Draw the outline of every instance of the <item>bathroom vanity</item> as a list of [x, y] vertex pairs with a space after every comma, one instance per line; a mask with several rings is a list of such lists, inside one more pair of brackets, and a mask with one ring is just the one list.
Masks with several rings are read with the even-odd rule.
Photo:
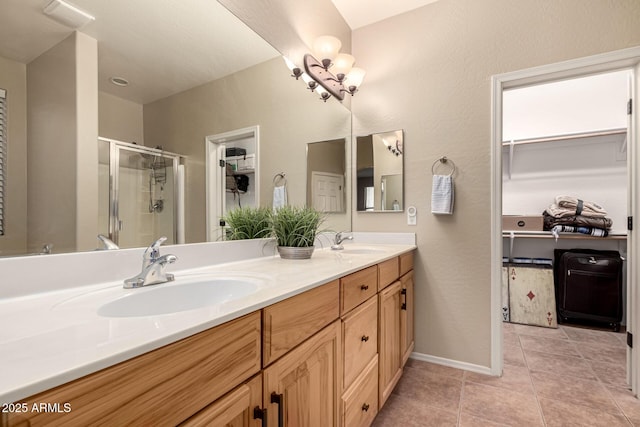
[[[268, 299], [244, 306], [238, 301], [234, 316], [222, 315], [219, 323], [198, 332], [91, 373], [4, 405], [11, 410], [3, 413], [2, 426], [59, 424], [70, 425], [215, 425], [274, 426], [278, 425], [369, 426], [400, 378], [403, 367], [413, 347], [413, 245], [380, 245], [370, 246], [346, 245], [346, 251], [317, 250], [309, 261], [290, 261], [267, 257], [216, 267], [220, 269], [242, 269], [246, 271], [279, 272]], [[276, 285], [286, 276], [291, 284], [284, 288]], [[161, 329], [164, 316], [151, 316]], [[108, 321], [114, 329], [123, 319]], [[313, 275], [313, 284], [306, 282]]]

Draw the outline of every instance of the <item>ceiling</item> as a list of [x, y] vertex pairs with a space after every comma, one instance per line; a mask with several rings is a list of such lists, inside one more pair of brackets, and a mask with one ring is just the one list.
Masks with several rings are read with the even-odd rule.
[[[208, 0], [170, 1], [148, 0], [67, 0], [72, 4], [97, 18], [79, 30], [98, 40], [99, 90], [141, 104], [145, 104], [234, 73], [280, 55], [276, 50], [216, 1]], [[26, 64], [72, 34], [73, 30], [43, 14], [43, 8], [52, 0], [0, 0], [0, 56]], [[349, 25], [353, 29], [432, 3], [437, 0], [332, 0]], [[128, 87], [120, 87], [110, 83], [110, 77], [122, 77], [130, 82]]]
[[352, 30], [380, 21], [384, 19], [410, 11], [428, 4], [433, 3], [438, 0], [331, 0], [334, 4]]
[[[72, 4], [97, 18], [79, 30], [98, 40], [99, 90], [139, 103], [144, 104], [225, 76], [280, 55], [278, 52], [216, 1], [208, 0], [170, 1], [148, 0], [69, 0]], [[0, 56], [23, 63], [28, 63], [70, 35], [74, 30], [43, 14], [42, 10], [51, 0], [1, 0], [0, 5]], [[126, 88], [115, 86], [108, 80], [114, 76], [126, 78], [130, 83]]]

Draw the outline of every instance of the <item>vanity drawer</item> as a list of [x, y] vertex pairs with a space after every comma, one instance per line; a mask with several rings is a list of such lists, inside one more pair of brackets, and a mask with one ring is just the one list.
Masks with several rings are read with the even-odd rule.
[[339, 279], [267, 307], [263, 311], [263, 367], [268, 365], [339, 317]]
[[356, 380], [352, 386], [344, 393], [342, 401], [343, 405], [343, 419], [342, 425], [352, 427], [370, 426], [378, 412], [378, 359], [376, 354], [370, 361], [361, 375]]
[[355, 379], [362, 371], [365, 366], [377, 352], [378, 347], [377, 332], [377, 320], [378, 316], [377, 307], [377, 297], [372, 297], [366, 302], [354, 310], [345, 317], [343, 321], [344, 376], [344, 389], [348, 388]]
[[399, 259], [400, 258], [396, 257], [378, 264], [379, 277], [378, 282], [378, 291], [383, 289], [392, 283], [399, 278]]
[[258, 372], [260, 368], [260, 314], [256, 312], [150, 352], [39, 394], [25, 400], [30, 407], [41, 402], [65, 402], [71, 405], [71, 412], [36, 412], [17, 414], [9, 414], [6, 426], [73, 425], [109, 425], [113, 426], [136, 425], [177, 425]]
[[343, 315], [351, 310], [377, 293], [377, 288], [378, 272], [376, 266], [372, 266], [351, 274], [340, 279], [341, 293], [341, 314]]
[[399, 257], [400, 271], [400, 276], [404, 275], [405, 274], [414, 268], [414, 255], [413, 251], [410, 252], [402, 254]]

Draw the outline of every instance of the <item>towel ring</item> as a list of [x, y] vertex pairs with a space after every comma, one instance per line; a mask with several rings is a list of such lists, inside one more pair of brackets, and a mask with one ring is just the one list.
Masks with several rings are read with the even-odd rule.
[[453, 161], [445, 156], [443, 156], [435, 161], [432, 165], [432, 175], [436, 174], [435, 170], [438, 163], [445, 164], [450, 163], [450, 165], [452, 169], [449, 175], [447, 176], [452, 176], [455, 172], [456, 171], [456, 167]]
[[287, 183], [285, 176], [286, 174], [283, 172], [276, 174], [273, 179], [273, 182], [274, 186], [278, 186], [277, 185], [282, 179], [284, 182], [285, 187]]

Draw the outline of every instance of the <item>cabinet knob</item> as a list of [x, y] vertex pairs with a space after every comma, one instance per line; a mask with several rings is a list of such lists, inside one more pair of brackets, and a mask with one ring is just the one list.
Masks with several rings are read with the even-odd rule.
[[369, 286], [367, 285], [363, 285], [365, 284], [361, 285], [360, 289], [363, 291], [368, 290], [369, 288]]
[[362, 406], [362, 411], [367, 412], [370, 407], [371, 406], [367, 403], [364, 403]]
[[366, 342], [369, 340], [369, 336], [364, 335], [361, 337], [361, 341]]

